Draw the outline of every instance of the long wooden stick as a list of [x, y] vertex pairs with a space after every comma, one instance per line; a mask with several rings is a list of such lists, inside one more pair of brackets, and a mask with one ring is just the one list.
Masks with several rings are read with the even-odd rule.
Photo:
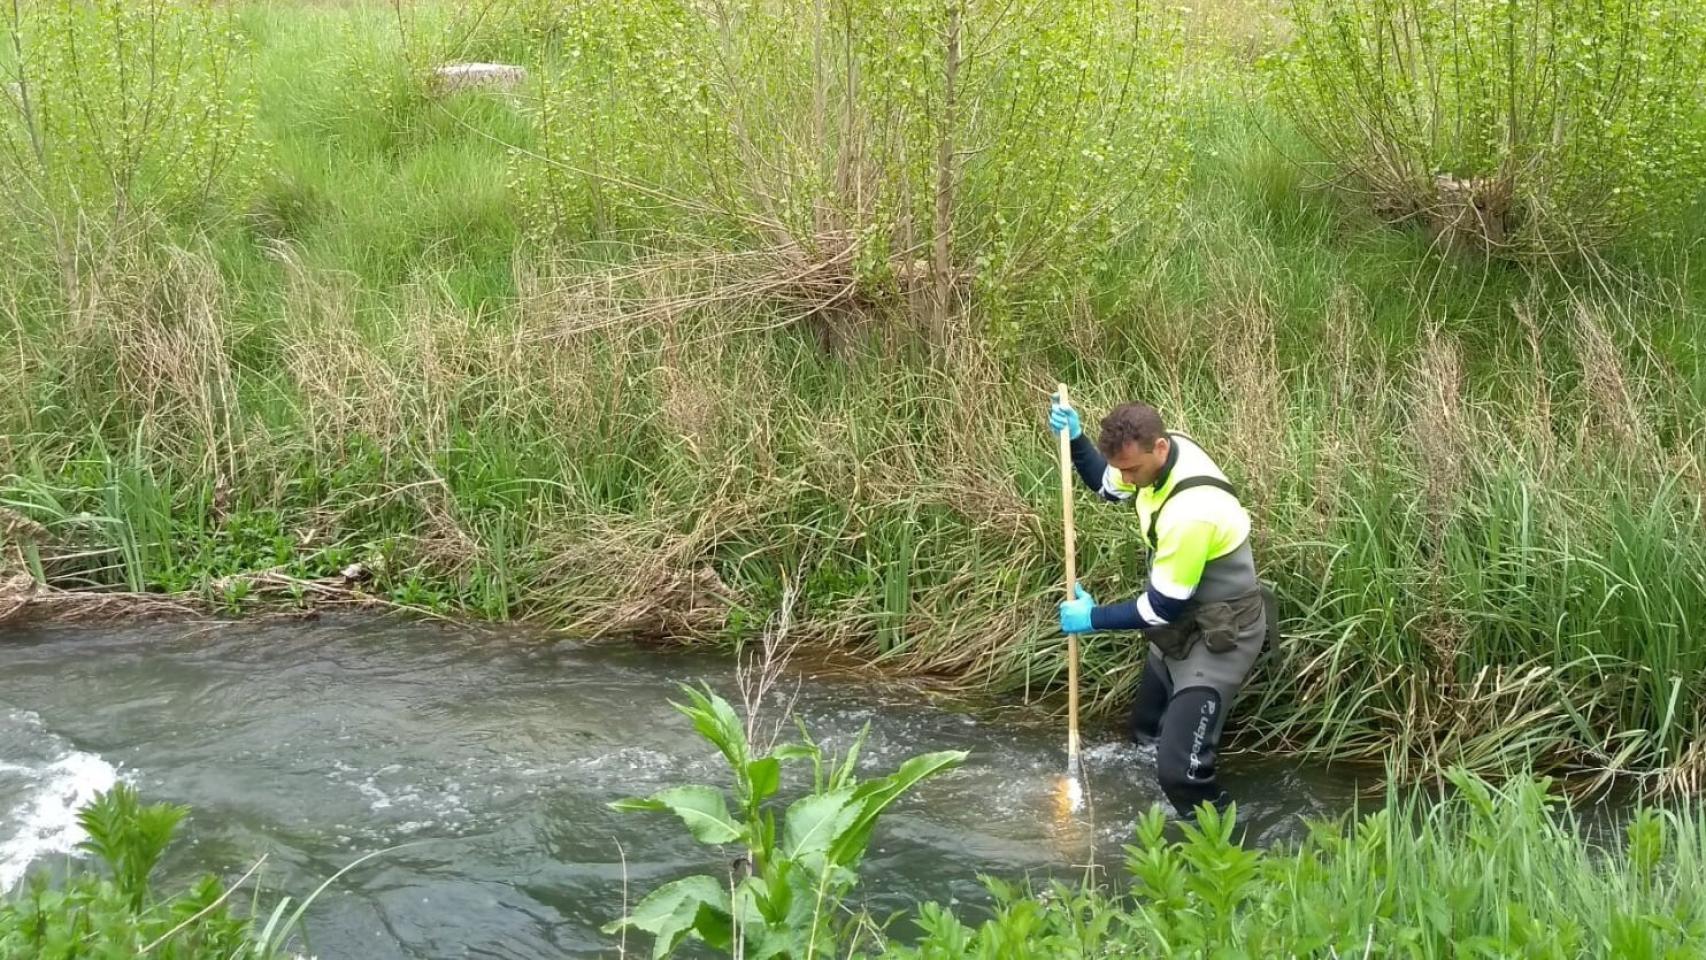
[[[1062, 504], [1064, 524], [1066, 583], [1066, 600], [1073, 600], [1076, 596], [1075, 536], [1074, 531], [1071, 448], [1069, 428], [1063, 427], [1060, 432], [1059, 450]], [[1069, 717], [1068, 746], [1068, 773], [1076, 777], [1079, 767], [1078, 696], [1078, 665], [1079, 655], [1077, 634], [1068, 634]], [[1060, 404], [1069, 405], [1067, 385], [1060, 383], [1057, 387]]]

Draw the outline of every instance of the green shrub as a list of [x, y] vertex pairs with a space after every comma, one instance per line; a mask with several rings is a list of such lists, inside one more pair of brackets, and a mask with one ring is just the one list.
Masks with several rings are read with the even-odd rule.
[[1440, 235], [1512, 257], [1598, 249], [1632, 229], [1651, 237], [1675, 223], [1676, 203], [1693, 195], [1706, 167], [1706, 105], [1700, 79], [1706, 62], [1706, 6], [1693, 0], [1291, 0], [1295, 39], [1279, 61], [1278, 88], [1285, 108], [1330, 161], [1389, 218], [1418, 220]]
[[236, 29], [234, 5], [204, 0], [45, 0], [6, 8], [5, 94], [0, 100], [0, 195], [12, 220], [62, 249], [83, 231], [96, 230], [122, 240], [164, 218], [204, 219], [228, 214], [251, 183], [255, 160], [251, 135], [254, 101], [244, 67], [250, 44]]
[[[667, 956], [689, 937], [739, 956], [793, 958], [836, 955], [840, 903], [858, 881], [857, 870], [881, 813], [914, 784], [963, 762], [964, 751], [931, 753], [907, 760], [894, 774], [861, 781], [853, 773], [863, 732], [840, 765], [827, 763], [818, 745], [808, 738], [763, 752], [754, 748], [739, 716], [721, 696], [684, 687], [692, 705], [676, 707], [693, 720], [694, 728], [722, 754], [734, 776], [735, 812], [721, 789], [697, 784], [670, 788], [645, 798], [617, 802], [617, 810], [670, 812], [679, 817], [698, 842], [716, 847], [734, 846], [744, 852], [727, 876], [697, 875], [673, 881], [651, 892], [624, 918], [606, 927], [606, 933], [634, 928], [654, 936], [653, 957]], [[788, 804], [779, 821], [771, 800], [781, 788], [784, 762], [809, 761], [813, 774], [811, 791]]]
[[1001, 330], [1044, 306], [1122, 292], [1107, 280], [1115, 264], [1152, 252], [1170, 233], [1186, 163], [1176, 108], [1178, 31], [1162, 12], [1106, 2], [934, 0], [733, 3], [709, 9], [679, 0], [649, 0], [634, 4], [582, 6], [562, 29], [563, 45], [537, 114], [539, 151], [518, 156], [513, 183], [536, 240], [640, 239], [645, 250], [724, 254], [711, 281], [721, 291], [758, 292], [768, 301], [792, 301], [804, 311], [902, 307], [939, 325], [975, 300]]
[[50, 885], [44, 875], [34, 875], [19, 892], [0, 902], [0, 960], [60, 960], [148, 956], [160, 960], [265, 960], [279, 953], [253, 935], [248, 921], [231, 913], [226, 890], [214, 876], [204, 876], [176, 895], [161, 896], [149, 879], [188, 811], [182, 806], [159, 803], [143, 806], [134, 789], [119, 783], [79, 812], [78, 818], [88, 837], [79, 847], [96, 857], [104, 870], [76, 870], [62, 884]]

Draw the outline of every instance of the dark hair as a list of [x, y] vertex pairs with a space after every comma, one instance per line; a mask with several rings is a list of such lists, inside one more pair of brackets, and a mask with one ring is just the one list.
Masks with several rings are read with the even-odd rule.
[[1161, 417], [1156, 408], [1140, 403], [1127, 403], [1116, 407], [1102, 419], [1097, 446], [1104, 456], [1113, 457], [1129, 443], [1136, 443], [1140, 451], [1146, 453], [1153, 449], [1156, 441], [1167, 434]]

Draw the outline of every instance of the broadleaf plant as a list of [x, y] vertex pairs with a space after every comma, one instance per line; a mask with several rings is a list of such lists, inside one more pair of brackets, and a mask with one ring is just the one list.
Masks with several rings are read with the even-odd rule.
[[[653, 958], [668, 957], [689, 938], [749, 958], [789, 958], [835, 954], [838, 938], [835, 907], [858, 882], [858, 868], [881, 813], [919, 782], [963, 763], [965, 751], [944, 751], [912, 757], [891, 774], [859, 781], [854, 764], [869, 727], [862, 729], [841, 762], [827, 762], [822, 749], [802, 728], [800, 741], [780, 744], [756, 757], [736, 711], [715, 692], [683, 687], [689, 702], [673, 704], [691, 720], [696, 731], [721, 752], [733, 777], [732, 797], [719, 788], [701, 785], [676, 786], [645, 797], [616, 801], [610, 806], [621, 811], [673, 813], [698, 841], [711, 847], [744, 846], [744, 856], [720, 859], [737, 864], [725, 878], [702, 873], [676, 880], [649, 893], [627, 915], [603, 928], [608, 934], [631, 928], [653, 935]], [[810, 789], [776, 813], [784, 764], [811, 764]]]

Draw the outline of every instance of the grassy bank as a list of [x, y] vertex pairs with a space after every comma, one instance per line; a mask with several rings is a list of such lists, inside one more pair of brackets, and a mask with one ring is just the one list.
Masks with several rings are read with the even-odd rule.
[[886, 952], [898, 957], [1217, 956], [1457, 957], [1466, 953], [1505, 957], [1683, 957], [1700, 950], [1706, 924], [1685, 879], [1701, 869], [1701, 823], [1660, 814], [1640, 814], [1607, 849], [1588, 841], [1579, 825], [1549, 806], [1544, 783], [1518, 779], [1501, 791], [1468, 777], [1452, 776], [1460, 796], [1446, 801], [1394, 797], [1389, 808], [1347, 824], [1318, 823], [1304, 842], [1280, 851], [1242, 850], [1235, 822], [1209, 818], [1181, 839], [1166, 839], [1159, 813], [1142, 822], [1122, 868], [1131, 883], [1128, 892], [1057, 887], [1044, 897], [1026, 896], [1003, 884], [992, 885], [998, 904], [988, 918], [962, 918], [932, 904], [919, 911], [920, 942]]
[[[1177, 55], [1131, 68], [1173, 80], [1131, 115], [1152, 146], [1122, 140], [1106, 165], [1077, 171], [1058, 195], [1095, 204], [1100, 175], [1153, 187], [1128, 212], [1141, 225], [1108, 247], [1055, 221], [1053, 194], [967, 172], [965, 230], [999, 281], [963, 283], [929, 248], [877, 249], [858, 228], [886, 217], [929, 223], [940, 195], [917, 154], [883, 157], [869, 210], [813, 201], [801, 214], [734, 173], [824, 166], [673, 133], [715, 128], [642, 107], [717, 104], [717, 88], [624, 87], [570, 54], [603, 49], [549, 20], [355, 4], [241, 8], [235, 23], [249, 43], [230, 71], [253, 91], [222, 129], [245, 144], [215, 190], [146, 221], [58, 216], [9, 235], [0, 362], [0, 499], [11, 513], [6, 559], [56, 587], [198, 592], [237, 607], [256, 596], [258, 570], [311, 580], [365, 562], [377, 594], [411, 606], [599, 631], [729, 640], [750, 635], [791, 596], [798, 633], [1007, 697], [1052, 697], [1064, 675], [1052, 607], [1061, 573], [1057, 481], [1044, 419], [1047, 389], [1065, 379], [1091, 414], [1131, 397], [1152, 401], [1225, 463], [1256, 516], [1259, 562], [1281, 592], [1287, 641], [1264, 660], [1235, 737], [1239, 747], [1344, 760], [1394, 755], [1408, 777], [1457, 764], [1488, 772], [1524, 759], [1554, 771], [1630, 775], [1653, 789], [1695, 791], [1706, 768], [1700, 624], [1706, 605], [1706, 547], [1699, 536], [1706, 376], [1693, 335], [1702, 298], [1684, 239], [1532, 267], [1448, 248], [1311, 179], [1312, 150], [1268, 96], [1252, 59], [1268, 40], [1225, 42], [1216, 10], [1171, 35]], [[1141, 586], [1141, 543], [1125, 514], [1081, 508], [1079, 568], [1099, 599], [1129, 596]], [[533, 79], [514, 93], [429, 94], [422, 68], [450, 56], [525, 63]], [[1092, 637], [1085, 674], [1091, 710], [1115, 714], [1138, 676], [1129, 637]], [[1011, 171], [1052, 169], [1044, 123], [1015, 113]], [[1026, 269], [1024, 225], [1036, 228], [1069, 270]], [[1046, 85], [1001, 102], [1054, 103]], [[579, 155], [574, 143], [636, 144]], [[896, 130], [935, 113], [896, 112]], [[588, 170], [626, 157], [633, 171]]]

